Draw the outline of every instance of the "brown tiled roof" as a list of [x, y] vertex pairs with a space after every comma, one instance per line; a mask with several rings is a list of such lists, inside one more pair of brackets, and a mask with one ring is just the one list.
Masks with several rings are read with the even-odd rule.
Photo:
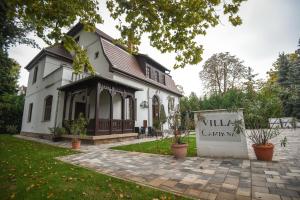
[[181, 95], [181, 94], [177, 88], [173, 79], [168, 75], [164, 76], [166, 77], [166, 85], [159, 83], [156, 81], [146, 77], [141, 68], [135, 56], [127, 52], [121, 48], [113, 44], [109, 41], [100, 37], [100, 38], [103, 48], [104, 53], [114, 69], [133, 76], [137, 78], [145, 81], [161, 88], [163, 88], [174, 93]]
[[72, 62], [72, 57], [70, 53], [60, 44], [55, 44], [57, 45], [50, 46], [43, 49], [24, 67], [28, 70], [32, 68], [37, 61], [45, 55], [48, 55], [61, 58], [69, 62]]
[[45, 48], [45, 51], [61, 56], [66, 57], [64, 58], [72, 59], [72, 57], [70, 53], [64, 48], [62, 44], [58, 44]]

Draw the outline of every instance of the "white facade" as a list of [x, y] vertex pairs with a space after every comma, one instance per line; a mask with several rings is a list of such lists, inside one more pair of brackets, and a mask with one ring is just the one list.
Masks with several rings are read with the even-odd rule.
[[[25, 101], [21, 133], [22, 132], [50, 134], [49, 127], [61, 126], [63, 118], [64, 105], [68, 114], [70, 101], [68, 98], [65, 106], [64, 103], [64, 92], [57, 89], [74, 81], [74, 76], [72, 76], [72, 66], [69, 62], [52, 55], [45, 54], [41, 56], [35, 61], [30, 63], [27, 67], [29, 70], [29, 77], [27, 91]], [[108, 61], [103, 52], [99, 36], [94, 33], [90, 33], [81, 31], [73, 37], [81, 36], [78, 43], [86, 49], [91, 62], [97, 74], [111, 80], [131, 86], [135, 88], [140, 88], [140, 91], [135, 91], [136, 107], [136, 112], [135, 127], [143, 127], [143, 120], [147, 120], [149, 126], [153, 126], [152, 113], [152, 99], [154, 95], [158, 96], [160, 104], [164, 105], [166, 114], [168, 117], [168, 97], [173, 97], [175, 101], [175, 106], [179, 104], [179, 95], [150, 83], [146, 83], [145, 81], [132, 78], [124, 75], [120, 73], [112, 72]], [[45, 103], [45, 98], [50, 95], [53, 95], [50, 120], [44, 121]], [[110, 112], [107, 106], [105, 106], [105, 97], [100, 95], [100, 117], [108, 117]], [[121, 119], [121, 106], [117, 96], [113, 101], [114, 106], [113, 119]], [[89, 115], [90, 120], [95, 114], [95, 104], [93, 103], [96, 91], [92, 90], [88, 98], [90, 102]], [[29, 108], [31, 103], [33, 104], [31, 116], [31, 120], [28, 122]], [[36, 82], [33, 84], [34, 69], [38, 67]], [[74, 99], [74, 103], [84, 101], [78, 94]], [[149, 107], [143, 108], [140, 104], [145, 101], [148, 102]], [[128, 109], [125, 108], [125, 118], [128, 118]], [[163, 128], [168, 128], [166, 123]], [[125, 107], [129, 104], [125, 102]], [[74, 109], [75, 104], [71, 107]], [[74, 111], [73, 114], [72, 118], [74, 118]]]

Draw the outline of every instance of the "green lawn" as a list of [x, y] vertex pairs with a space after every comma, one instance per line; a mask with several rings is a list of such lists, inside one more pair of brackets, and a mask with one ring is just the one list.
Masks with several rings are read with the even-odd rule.
[[64, 199], [154, 199], [185, 199], [174, 195], [135, 184], [94, 172], [90, 170], [64, 163], [55, 159], [55, 157], [73, 154], [76, 153], [68, 149], [60, 148], [34, 142], [21, 140], [8, 135], [0, 135], [0, 199]]
[[[140, 152], [156, 154], [168, 155], [172, 155], [170, 147], [171, 147], [172, 142], [172, 138], [166, 138], [168, 139], [163, 139], [154, 141], [141, 143], [128, 145], [112, 147], [112, 149], [128, 151]], [[196, 140], [195, 135], [191, 135], [188, 137], [184, 137], [184, 142], [188, 144], [188, 152], [187, 156], [192, 157], [197, 156], [196, 145]]]

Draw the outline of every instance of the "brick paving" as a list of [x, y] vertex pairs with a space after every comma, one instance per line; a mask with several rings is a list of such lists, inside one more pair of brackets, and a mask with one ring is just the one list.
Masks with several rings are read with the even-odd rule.
[[[300, 200], [300, 129], [295, 130], [284, 130], [282, 136], [287, 136], [288, 140], [288, 146], [284, 148], [280, 147], [279, 137], [272, 141], [276, 145], [274, 157], [275, 162], [265, 162], [253, 160], [229, 159], [221, 159], [194, 157], [190, 157], [183, 160], [177, 160], [170, 156], [166, 156], [134, 152], [128, 152], [109, 149], [108, 147], [115, 146], [121, 144], [116, 144], [93, 146], [82, 146], [83, 153], [57, 158], [63, 161], [76, 165], [82, 166], [96, 171], [102, 173], [161, 189], [197, 199], [223, 200], [230, 199], [246, 200], [251, 199], [259, 200], [263, 199], [268, 200]], [[147, 139], [121, 143], [126, 144], [148, 141]], [[250, 158], [255, 158], [249, 142]], [[64, 146], [69, 145], [68, 143], [54, 143], [55, 145]]]

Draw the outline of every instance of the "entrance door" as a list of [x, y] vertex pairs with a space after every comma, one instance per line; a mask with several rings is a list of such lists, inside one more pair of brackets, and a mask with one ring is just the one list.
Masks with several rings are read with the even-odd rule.
[[77, 102], [75, 104], [75, 114], [74, 119], [78, 119], [80, 113], [82, 113], [85, 118], [85, 103]]

